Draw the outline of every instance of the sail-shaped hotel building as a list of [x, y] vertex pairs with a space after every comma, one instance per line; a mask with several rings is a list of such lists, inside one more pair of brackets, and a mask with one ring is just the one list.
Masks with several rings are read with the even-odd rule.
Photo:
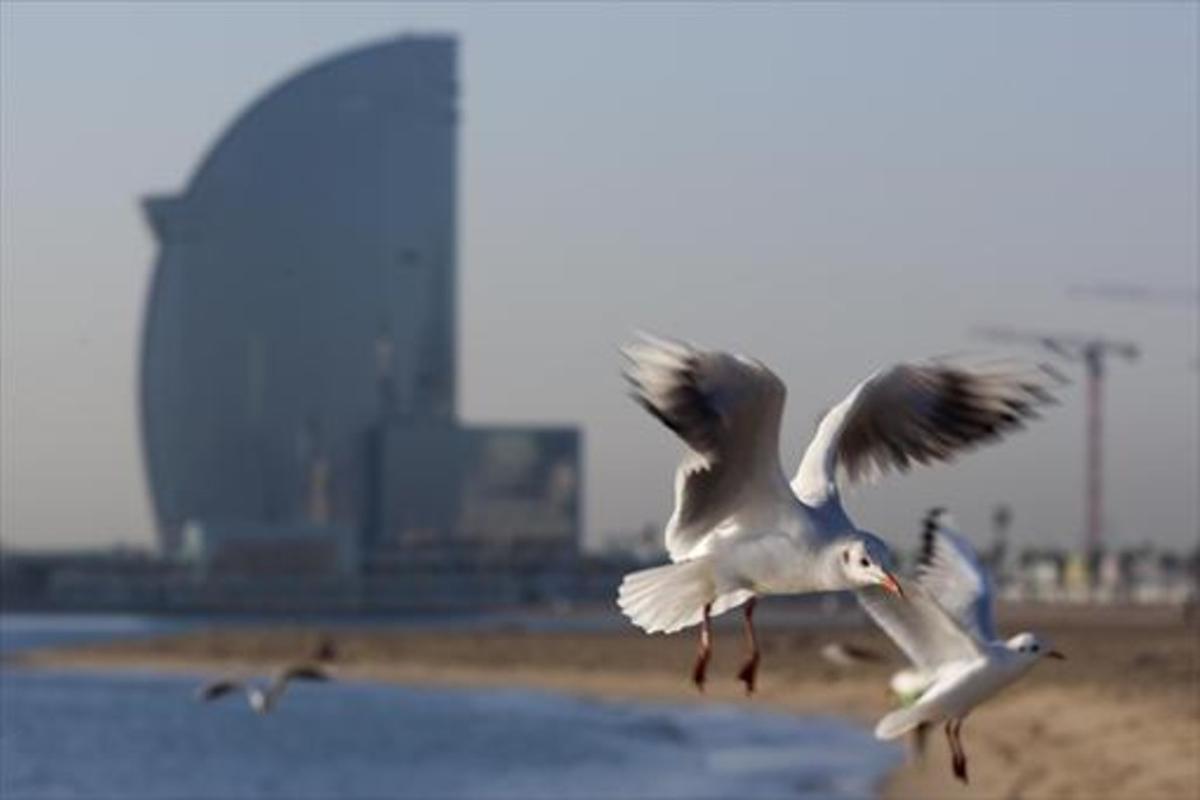
[[199, 559], [214, 569], [258, 569], [285, 562], [289, 571], [361, 570], [375, 558], [394, 561], [410, 550], [450, 547], [496, 549], [526, 543], [573, 551], [579, 539], [580, 434], [575, 427], [486, 428], [461, 426], [456, 415], [456, 212], [458, 113], [457, 42], [450, 36], [402, 36], [337, 55], [282, 81], [243, 111], [204, 156], [182, 192], [147, 198], [144, 210], [159, 245], [147, 307], [143, 340], [141, 396], [145, 459], [164, 553]]

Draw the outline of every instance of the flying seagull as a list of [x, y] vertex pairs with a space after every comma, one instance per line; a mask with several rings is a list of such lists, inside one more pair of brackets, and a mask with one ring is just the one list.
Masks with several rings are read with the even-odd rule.
[[203, 685], [196, 692], [196, 699], [206, 702], [218, 699], [236, 691], [245, 690], [250, 707], [259, 714], [267, 714], [272, 710], [286, 689], [289, 682], [295, 680], [317, 681], [323, 682], [331, 679], [328, 673], [315, 666], [307, 665], [292, 665], [277, 671], [266, 688], [229, 678], [222, 678]]
[[829, 663], [840, 668], [849, 668], [865, 664], [882, 663], [887, 660], [884, 656], [872, 648], [841, 641], [834, 641], [826, 644], [819, 651], [821, 656]]
[[891, 740], [911, 730], [943, 722], [951, 751], [954, 776], [967, 783], [967, 759], [960, 739], [963, 722], [973, 709], [1025, 675], [1042, 658], [1065, 658], [1032, 633], [1021, 633], [1005, 641], [998, 639], [993, 618], [991, 584], [972, 546], [955, 530], [948, 514], [941, 508], [932, 510], [926, 517], [922, 551], [913, 581], [905, 581], [905, 602], [897, 602], [888, 594], [871, 589], [857, 593], [862, 606], [911, 661], [915, 669], [905, 674], [911, 703], [886, 715], [875, 728], [876, 737]]
[[777, 451], [786, 386], [765, 364], [744, 356], [698, 348], [687, 343], [646, 336], [623, 349], [634, 399], [682, 439], [688, 449], [675, 477], [675, 510], [665, 530], [667, 552], [674, 563], [627, 574], [619, 588], [618, 605], [634, 624], [650, 633], [671, 633], [700, 623], [700, 647], [691, 676], [702, 691], [711, 654], [711, 617], [742, 605], [748, 654], [738, 676], [752, 693], [760, 658], [752, 620], [758, 595], [865, 589], [873, 586], [898, 595], [902, 590], [890, 571], [894, 559], [884, 541], [853, 524], [841, 505], [838, 481], [864, 481], [890, 470], [950, 459], [957, 453], [1018, 428], [1042, 405], [1052, 402], [1047, 372], [1007, 362], [970, 365], [938, 360], [922, 363], [901, 363], [872, 374], [823, 417], [789, 486]]

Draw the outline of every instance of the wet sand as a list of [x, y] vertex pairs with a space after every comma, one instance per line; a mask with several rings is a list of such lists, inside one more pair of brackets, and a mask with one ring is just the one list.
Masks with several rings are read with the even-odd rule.
[[[1025, 680], [972, 715], [963, 728], [972, 785], [963, 787], [950, 775], [948, 751], [940, 731], [932, 736], [925, 761], [908, 763], [889, 776], [880, 790], [887, 798], [1200, 798], [1200, 632], [1172, 608], [1002, 608], [999, 620], [1003, 631], [1036, 630], [1069, 656], [1069, 661], [1040, 664]], [[734, 678], [743, 653], [736, 619], [719, 626], [708, 691], [700, 696], [687, 680], [695, 648], [694, 633], [652, 638], [622, 627], [593, 631], [533, 631], [514, 626], [501, 630], [398, 631], [384, 628], [328, 631], [337, 648], [334, 669], [343, 676], [421, 684], [532, 687], [607, 698], [689, 702], [736, 702], [773, 710], [844, 715], [869, 726], [892, 705], [884, 687], [899, 661], [838, 669], [819, 657], [819, 647], [832, 640], [850, 641], [890, 654], [890, 646], [868, 625], [782, 627], [776, 614], [760, 632], [764, 657], [758, 694], [747, 700]], [[128, 667], [212, 671], [265, 668], [312, 654], [321, 634], [313, 628], [280, 625], [258, 628], [209, 630], [151, 638], [35, 651], [18, 657], [25, 664], [61, 667]]]

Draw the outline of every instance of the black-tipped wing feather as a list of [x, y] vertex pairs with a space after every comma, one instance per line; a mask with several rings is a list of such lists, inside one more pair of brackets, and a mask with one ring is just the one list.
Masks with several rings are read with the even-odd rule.
[[281, 681], [302, 680], [324, 682], [331, 679], [328, 673], [317, 666], [304, 664], [288, 667], [278, 674], [276, 680]]
[[647, 337], [623, 350], [629, 362], [625, 374], [637, 402], [681, 438], [690, 451], [676, 473], [676, 507], [666, 533], [668, 551], [675, 560], [694, 554], [710, 532], [745, 509], [769, 507], [771, 503], [791, 501], [781, 477], [778, 456], [778, 433], [786, 389], [778, 377], [761, 363], [725, 352], [701, 350], [685, 343]]
[[195, 693], [196, 700], [207, 702], [215, 700], [242, 689], [243, 685], [237, 681], [226, 679], [213, 681], [198, 688]]
[[850, 482], [869, 480], [890, 470], [905, 471], [913, 465], [952, 460], [956, 454], [995, 440], [1022, 427], [1025, 421], [1038, 417], [1038, 408], [1055, 402], [1048, 388], [1056, 377], [1046, 369], [1009, 362], [966, 364], [938, 361], [921, 364], [903, 363], [872, 375], [823, 418], [792, 484], [798, 495], [810, 504], [818, 504], [836, 495], [839, 476]]
[[993, 615], [993, 593], [990, 579], [975, 550], [963, 536], [953, 529], [953, 522], [943, 509], [934, 508], [925, 517], [921, 552], [916, 569], [916, 580], [965, 628], [983, 642], [994, 641], [997, 636]]
[[286, 667], [279, 671], [272, 680], [267, 692], [268, 700], [272, 705], [285, 691], [289, 683], [296, 680], [322, 682], [331, 680], [329, 674], [317, 666], [308, 664], [299, 664]]
[[931, 673], [944, 664], [978, 657], [988, 643], [995, 640], [996, 632], [992, 617], [992, 592], [987, 576], [970, 544], [950, 527], [950, 520], [943, 509], [934, 509], [926, 516], [921, 551], [913, 580], [904, 582], [905, 594], [903, 598], [876, 588], [860, 590], [857, 596], [863, 608], [920, 670]]
[[871, 587], [857, 591], [856, 596], [865, 611], [921, 671], [933, 672], [946, 663], [977, 658], [983, 654], [982, 644], [939, 604], [919, 582], [903, 581], [905, 595], [901, 597], [881, 587]]

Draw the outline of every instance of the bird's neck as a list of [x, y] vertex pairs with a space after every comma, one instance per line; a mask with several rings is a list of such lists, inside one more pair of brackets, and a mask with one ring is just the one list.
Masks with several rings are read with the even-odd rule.
[[841, 561], [841, 555], [843, 548], [841, 540], [835, 539], [822, 549], [815, 563], [814, 586], [818, 591], [842, 591], [853, 588], [847, 584], [844, 570]]

